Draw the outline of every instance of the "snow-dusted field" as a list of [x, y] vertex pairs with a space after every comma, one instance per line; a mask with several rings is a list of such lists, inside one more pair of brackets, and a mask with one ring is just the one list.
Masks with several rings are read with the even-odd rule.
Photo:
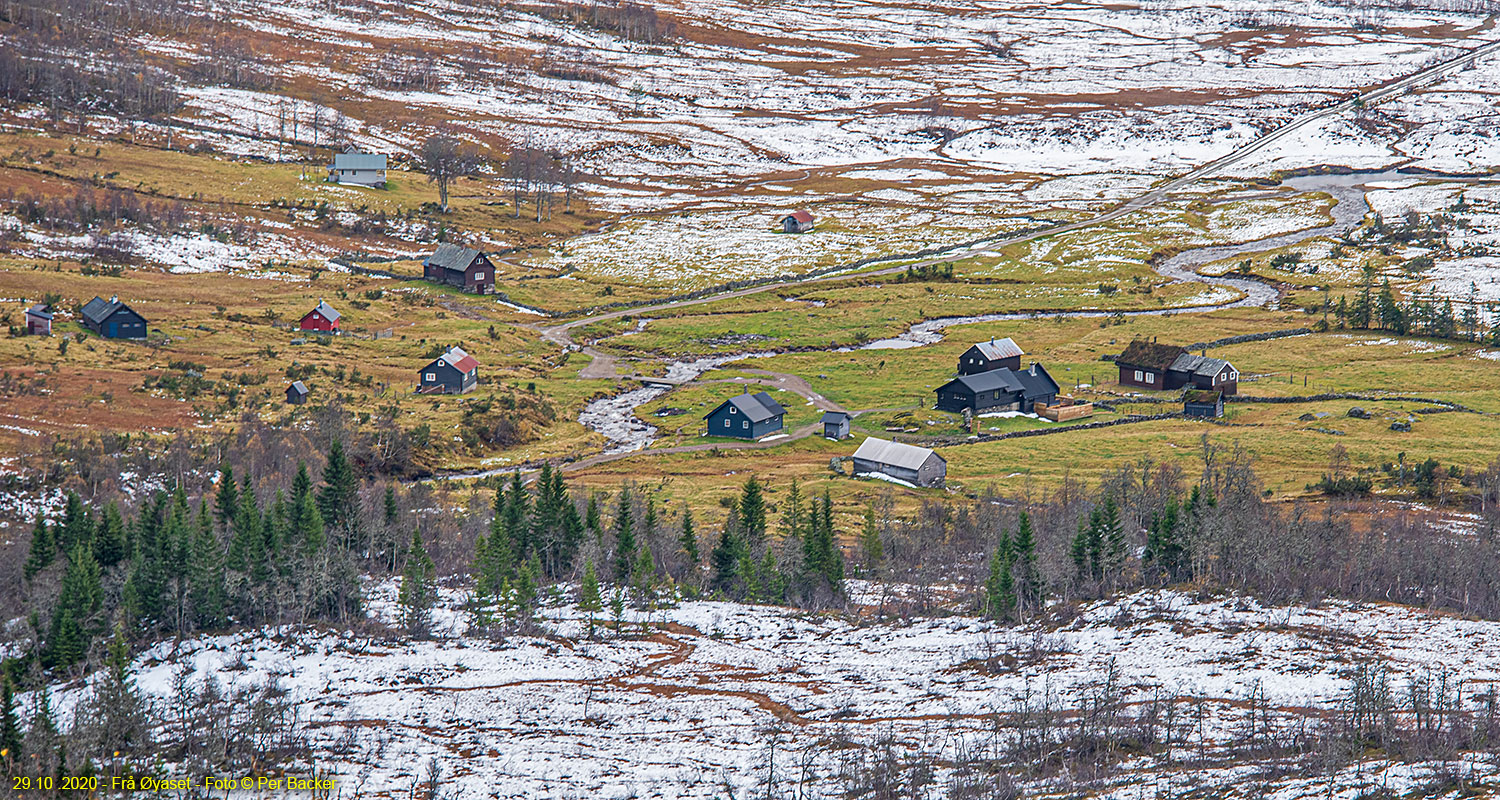
[[[1227, 746], [1257, 707], [1278, 727], [1310, 721], [1337, 704], [1356, 665], [1386, 662], [1398, 687], [1420, 673], [1442, 670], [1473, 685], [1500, 679], [1500, 625], [1391, 606], [1265, 607], [1243, 598], [1199, 599], [1172, 592], [1147, 592], [1093, 605], [1061, 630], [1001, 626], [969, 617], [877, 621], [867, 605], [859, 619], [715, 602], [690, 602], [652, 613], [629, 611], [621, 633], [601, 619], [594, 641], [570, 604], [545, 609], [541, 635], [499, 643], [467, 637], [457, 607], [462, 594], [445, 590], [434, 642], [298, 630], [256, 631], [163, 644], [137, 658], [140, 687], [163, 696], [183, 665], [237, 687], [276, 677], [288, 688], [345, 791], [407, 793], [435, 756], [444, 764], [444, 783], [463, 797], [574, 798], [742, 796], [764, 780], [773, 735], [785, 766], [809, 752], [816, 791], [827, 790], [834, 740], [868, 743], [877, 734], [947, 753], [1045, 694], [1064, 710], [1090, 702], [1111, 670], [1127, 704], [1156, 697], [1197, 703], [1201, 716], [1182, 742], [1211, 751]], [[1367, 762], [1361, 770], [1318, 779], [1282, 778], [1267, 795], [1280, 798], [1349, 797], [1384, 780], [1399, 789], [1427, 776], [1426, 768]], [[1163, 788], [1247, 781], [1248, 767], [1199, 770], [1144, 765], [1110, 780], [1111, 797], [1131, 798]], [[393, 621], [395, 586], [374, 586], [371, 615]], [[854, 582], [850, 588], [867, 604], [902, 595], [902, 588]], [[54, 693], [64, 709], [79, 697], [76, 689]], [[1496, 765], [1477, 761], [1473, 769], [1493, 776]]]

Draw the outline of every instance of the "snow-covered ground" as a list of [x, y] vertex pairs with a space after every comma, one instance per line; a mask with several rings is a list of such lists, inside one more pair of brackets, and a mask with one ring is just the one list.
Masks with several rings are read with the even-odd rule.
[[[290, 691], [320, 750], [337, 741], [352, 754], [320, 757], [347, 791], [408, 792], [434, 756], [444, 764], [444, 785], [464, 797], [575, 798], [742, 796], [764, 780], [773, 732], [780, 754], [810, 753], [815, 793], [831, 790], [832, 740], [867, 742], [877, 734], [950, 755], [964, 742], [975, 742], [1025, 702], [1049, 696], [1059, 709], [1077, 708], [1093, 699], [1111, 673], [1125, 703], [1165, 697], [1197, 710], [1181, 746], [1214, 753], [1242, 734], [1249, 714], [1269, 714], [1272, 728], [1310, 723], [1337, 704], [1356, 665], [1387, 663], [1397, 687], [1418, 674], [1442, 671], [1475, 687], [1500, 678], [1500, 624], [1392, 606], [1331, 603], [1316, 607], [1267, 607], [1243, 598], [1199, 598], [1169, 591], [1145, 592], [1091, 605], [1062, 629], [1002, 626], [965, 615], [902, 621], [874, 618], [870, 606], [851, 617], [699, 600], [648, 613], [628, 610], [620, 630], [603, 618], [591, 640], [578, 610], [566, 603], [544, 609], [540, 636], [514, 636], [504, 643], [466, 637], [461, 591], [443, 590], [433, 641], [306, 630], [253, 631], [158, 645], [135, 660], [141, 688], [165, 696], [183, 665], [232, 686], [253, 686], [275, 676]], [[1351, 797], [1383, 776], [1402, 788], [1424, 780], [1426, 768], [1376, 762], [1315, 782], [1294, 775], [1269, 782], [1267, 798]], [[1204, 770], [1139, 763], [1105, 782], [1110, 797], [1135, 798], [1160, 786], [1243, 782], [1251, 771], [1245, 765], [1216, 767]], [[394, 623], [396, 586], [387, 582], [372, 587], [371, 616]], [[911, 593], [862, 582], [854, 587], [868, 603]], [[65, 714], [82, 690], [58, 688], [53, 697]], [[1478, 774], [1495, 776], [1496, 765], [1479, 760]], [[1057, 788], [1041, 779], [1032, 789]]]

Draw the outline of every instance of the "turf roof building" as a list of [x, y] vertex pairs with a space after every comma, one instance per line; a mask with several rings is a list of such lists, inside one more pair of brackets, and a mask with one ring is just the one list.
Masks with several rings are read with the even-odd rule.
[[147, 320], [114, 296], [107, 301], [97, 296], [82, 307], [81, 316], [86, 327], [105, 338], [137, 339], [145, 339], [147, 335]]
[[423, 262], [425, 279], [453, 286], [472, 293], [483, 294], [494, 293], [495, 271], [492, 263], [482, 251], [451, 243], [443, 243]]
[[785, 409], [766, 392], [760, 392], [753, 395], [746, 393], [728, 399], [703, 417], [706, 421], [706, 434], [752, 440], [783, 430]]
[[939, 487], [944, 484], [946, 476], [946, 460], [931, 449], [872, 437], [864, 440], [853, 455], [853, 467], [855, 476], [873, 474], [880, 475], [920, 487]]
[[1190, 389], [1184, 392], [1183, 400], [1184, 404], [1184, 415], [1192, 417], [1215, 418], [1222, 417], [1224, 412], [1224, 393], [1216, 390]]
[[1190, 353], [1180, 346], [1162, 344], [1142, 339], [1135, 339], [1114, 359], [1119, 371], [1119, 384], [1157, 390], [1172, 390], [1189, 386], [1200, 389], [1221, 391], [1227, 394], [1236, 394], [1239, 371], [1225, 360]]

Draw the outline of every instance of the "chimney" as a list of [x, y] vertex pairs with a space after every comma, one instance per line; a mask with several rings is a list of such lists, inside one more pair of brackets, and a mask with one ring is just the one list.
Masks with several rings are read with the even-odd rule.
[[112, 295], [112, 296], [110, 300], [111, 303], [117, 303], [118, 301], [118, 295]]

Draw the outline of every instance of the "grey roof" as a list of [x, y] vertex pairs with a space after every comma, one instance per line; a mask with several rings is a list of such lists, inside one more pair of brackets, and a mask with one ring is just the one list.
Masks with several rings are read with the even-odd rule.
[[[864, 440], [854, 454], [855, 458], [907, 469], [917, 470], [932, 456], [936, 455], [933, 450], [912, 445], [871, 437]], [[939, 455], [940, 460], [945, 460]]]
[[38, 304], [27, 309], [25, 313], [29, 315], [51, 320], [53, 318], [53, 314], [42, 305]]
[[1175, 358], [1169, 368], [1170, 370], [1206, 376], [1215, 376], [1229, 363], [1225, 360], [1187, 353], [1183, 353]]
[[821, 418], [821, 423], [825, 424], [832, 423], [838, 424], [847, 421], [852, 420], [852, 416], [846, 412], [838, 411], [825, 411]]
[[324, 301], [320, 299], [319, 304], [312, 310], [319, 313], [324, 317], [331, 322], [339, 320], [341, 316], [339, 312], [334, 309]]
[[333, 170], [387, 170], [387, 154], [379, 154], [350, 152], [337, 154], [334, 156]]
[[126, 305], [115, 298], [107, 301], [97, 296], [84, 305], [81, 311], [83, 317], [90, 322], [100, 323]]
[[300, 395], [306, 395], [310, 392], [303, 382], [299, 380], [292, 382], [289, 388]]
[[1056, 393], [1059, 387], [1056, 383], [1041, 365], [1033, 363], [1028, 369], [1018, 371], [1006, 367], [958, 377], [939, 389], [957, 384], [973, 393], [997, 391], [1020, 393], [1028, 399]]
[[435, 265], [450, 271], [465, 271], [480, 254], [479, 250], [451, 243], [442, 243], [433, 254], [424, 261], [424, 265]]
[[993, 339], [974, 345], [987, 360], [996, 360], [1025, 355], [1024, 351], [1010, 338], [1006, 337], [998, 340]]
[[753, 423], [757, 423], [785, 414], [785, 409], [766, 392], [760, 392], [753, 395], [743, 394], [733, 397], [723, 403], [704, 416], [705, 419], [712, 416], [726, 405], [730, 405]]

